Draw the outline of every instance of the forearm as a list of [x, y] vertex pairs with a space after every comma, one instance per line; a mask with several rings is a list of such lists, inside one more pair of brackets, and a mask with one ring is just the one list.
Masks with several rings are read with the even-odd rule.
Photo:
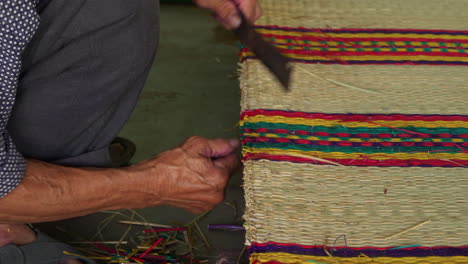
[[28, 160], [24, 179], [16, 188], [0, 200], [0, 223], [31, 223], [57, 220], [80, 216], [105, 210], [110, 210], [140, 208], [164, 204], [183, 208], [193, 212], [200, 213], [211, 209], [223, 200], [224, 189], [232, 172], [236, 169], [239, 162], [237, 151], [240, 143], [236, 140], [229, 140], [216, 139], [210, 140], [198, 137], [191, 137], [179, 147], [162, 153], [156, 157], [126, 168], [118, 169], [77, 168], [65, 167], [34, 160]]
[[80, 216], [100, 211], [139, 207], [131, 199], [137, 197], [130, 186], [137, 181], [128, 170], [120, 169], [70, 168], [28, 159], [25, 177], [18, 187], [6, 196], [0, 199], [0, 223], [31, 223], [57, 220]]

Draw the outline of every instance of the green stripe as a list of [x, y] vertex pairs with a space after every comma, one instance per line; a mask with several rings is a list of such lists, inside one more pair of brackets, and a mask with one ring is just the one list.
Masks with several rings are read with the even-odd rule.
[[[296, 125], [280, 123], [258, 122], [253, 123], [245, 122], [243, 126], [240, 127], [242, 133], [244, 128], [255, 129], [261, 128], [272, 129], [283, 129], [295, 131], [296, 130], [301, 130], [311, 132], [345, 133], [356, 134], [361, 133], [376, 134], [385, 133], [392, 134], [396, 134], [407, 133], [400, 130], [384, 127], [371, 128], [365, 127], [352, 128], [341, 125], [336, 125], [331, 127], [323, 126], [318, 126]], [[448, 128], [444, 127], [432, 128], [408, 126], [404, 127], [398, 127], [398, 128], [414, 132], [426, 134], [439, 134], [446, 133], [454, 135], [459, 134], [468, 134], [468, 128]]]
[[288, 150], [295, 149], [293, 150], [308, 151], [333, 152], [352, 153], [364, 153], [368, 154], [381, 153], [400, 153], [419, 152], [423, 152], [441, 150], [454, 150], [450, 151], [436, 152], [439, 153], [460, 153], [460, 149], [453, 147], [388, 147], [358, 147], [350, 146], [352, 147], [340, 146], [316, 146], [304, 144], [279, 143], [261, 142], [246, 142], [244, 145], [245, 147], [261, 149], [262, 148], [270, 148]]
[[[317, 136], [313, 136], [319, 139], [317, 140], [329, 141], [330, 138], [336, 138], [340, 140], [341, 141], [349, 141], [354, 138], [350, 137], [345, 137]], [[452, 142], [452, 138], [438, 138], [439, 141], [437, 142], [434, 141], [434, 138], [422, 138], [422, 140], [417, 142], [433, 142], [437, 143], [442, 142]], [[291, 135], [293, 134], [289, 134], [267, 133], [258, 133], [260, 137], [261, 136], [271, 135], [271, 134], [275, 135], [280, 138], [286, 138], [287, 135]], [[416, 142], [415, 138], [398, 138], [403, 142]], [[378, 139], [379, 141], [386, 142], [392, 142], [392, 138], [373, 138], [371, 139]], [[306, 139], [311, 136], [309, 135], [294, 135], [297, 137], [301, 139]], [[455, 142], [458, 143], [468, 142], [468, 138], [462, 138], [460, 139], [464, 142]], [[366, 138], [362, 138], [363, 141], [369, 141], [371, 138]], [[243, 138], [248, 137], [241, 133], [241, 137]], [[354, 139], [356, 138], [355, 136]]]

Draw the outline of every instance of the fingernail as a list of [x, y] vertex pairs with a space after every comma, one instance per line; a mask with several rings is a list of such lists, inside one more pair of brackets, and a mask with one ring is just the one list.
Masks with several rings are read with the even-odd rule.
[[229, 142], [230, 145], [235, 148], [239, 147], [240, 142], [238, 141], [240, 140], [234, 139], [230, 139]]
[[241, 24], [241, 20], [239, 16], [237, 15], [233, 15], [228, 18], [228, 22], [230, 26], [231, 27], [235, 29], [236, 28], [238, 28]]

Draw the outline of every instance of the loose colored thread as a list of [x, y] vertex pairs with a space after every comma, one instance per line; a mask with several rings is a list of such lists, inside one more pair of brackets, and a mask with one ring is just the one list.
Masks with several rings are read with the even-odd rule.
[[175, 228], [164, 228], [150, 229], [142, 231], [145, 233], [152, 233], [163, 232], [180, 231], [184, 231], [187, 229], [184, 227], [179, 227]]
[[419, 247], [423, 246], [420, 244], [414, 244], [416, 245], [401, 246], [393, 248], [389, 249], [391, 250], [402, 249], [408, 248]]
[[460, 166], [463, 167], [467, 167], [463, 164], [459, 163], [452, 160], [440, 157], [437, 158], [443, 161], [446, 161]]
[[348, 247], [347, 242], [346, 234], [344, 234], [339, 236], [335, 239], [334, 244], [333, 250], [335, 251], [336, 249], [336, 244], [338, 240], [342, 237], [343, 237], [345, 243], [345, 247]]
[[93, 259], [100, 260], [108, 260], [112, 258], [110, 257], [92, 257], [84, 256], [77, 254], [71, 253], [67, 251], [63, 251], [62, 253], [66, 255], [78, 257], [83, 258]]
[[[302, 158], [310, 159], [312, 160], [319, 161], [325, 163], [331, 164], [337, 166], [344, 166], [342, 164], [325, 159], [312, 156], [296, 153], [291, 153], [293, 152], [287, 154], [287, 156]], [[253, 155], [249, 158], [253, 159], [260, 157], [261, 159], [262, 155]]]
[[[368, 121], [364, 121], [364, 122], [372, 124], [377, 125], [384, 127], [386, 127], [398, 130], [413, 134], [415, 134], [426, 137], [429, 137], [430, 135], [425, 134], [417, 132], [411, 131], [404, 129], [394, 127], [386, 125], [381, 124]], [[344, 122], [346, 122], [345, 120]], [[354, 122], [353, 120], [352, 122]]]
[[462, 152], [467, 153], [468, 153], [468, 150], [467, 150], [461, 146], [455, 143], [454, 143], [456, 147], [460, 149]]
[[142, 254], [138, 257], [140, 258], [143, 258], [150, 252], [160, 243], [163, 241], [163, 238], [158, 239], [150, 248], [149, 248]]
[[171, 226], [167, 225], [158, 224], [145, 222], [131, 221], [118, 221], [118, 223], [125, 224], [134, 225], [151, 226], [165, 228], [171, 228]]
[[336, 85], [351, 89], [368, 93], [377, 94], [379, 94], [379, 92], [368, 90], [350, 85], [337, 81], [326, 78], [323, 78], [311, 72], [310, 72], [298, 65], [295, 66], [304, 72], [318, 79], [327, 81], [332, 83]]
[[426, 224], [431, 222], [431, 220], [427, 220], [425, 221], [420, 223], [414, 226], [402, 231], [385, 238], [386, 240], [391, 239], [395, 237], [399, 236], [403, 234], [418, 228]]

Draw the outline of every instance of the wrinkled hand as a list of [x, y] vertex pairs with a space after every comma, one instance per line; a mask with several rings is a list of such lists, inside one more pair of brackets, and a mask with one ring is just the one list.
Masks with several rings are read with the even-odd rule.
[[228, 182], [230, 176], [239, 165], [239, 159], [236, 153], [240, 143], [236, 140], [208, 139], [197, 137], [191, 137], [179, 147], [162, 153], [155, 158], [136, 165], [132, 168], [143, 172], [144, 189], [147, 194], [146, 198], [152, 205], [163, 204], [183, 208], [195, 213], [203, 212], [211, 209], [224, 199], [224, 190]]
[[240, 8], [248, 20], [253, 24], [262, 14], [262, 10], [257, 0], [194, 0], [196, 4], [203, 8], [209, 9], [213, 12], [215, 17], [225, 28], [230, 29], [234, 29], [240, 26], [241, 20], [237, 10], [236, 5]]

